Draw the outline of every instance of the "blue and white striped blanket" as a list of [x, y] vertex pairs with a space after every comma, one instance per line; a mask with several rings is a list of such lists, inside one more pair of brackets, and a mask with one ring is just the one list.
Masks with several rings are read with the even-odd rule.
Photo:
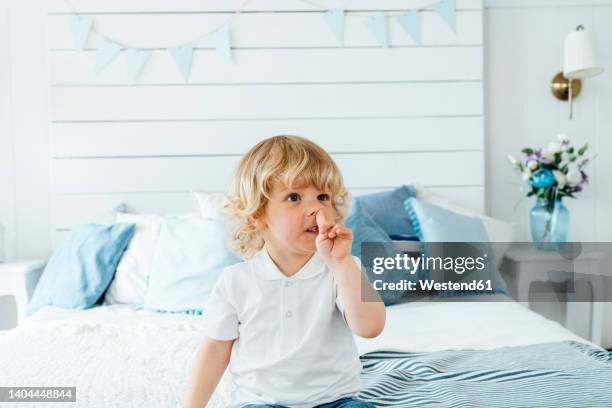
[[612, 354], [577, 342], [564, 342], [502, 348], [491, 350], [462, 350], [431, 352], [413, 352], [379, 351], [368, 353], [361, 357], [363, 368], [361, 377], [364, 386], [358, 397], [381, 407], [588, 407], [612, 407]]

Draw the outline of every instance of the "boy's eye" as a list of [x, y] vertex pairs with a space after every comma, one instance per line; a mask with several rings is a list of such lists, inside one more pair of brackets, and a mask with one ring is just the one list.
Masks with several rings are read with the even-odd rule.
[[329, 194], [320, 194], [318, 197], [319, 200], [324, 201], [329, 201], [330, 199], [330, 198]]
[[288, 195], [287, 200], [291, 202], [294, 202], [299, 200], [300, 198], [299, 194], [295, 193], [292, 193]]

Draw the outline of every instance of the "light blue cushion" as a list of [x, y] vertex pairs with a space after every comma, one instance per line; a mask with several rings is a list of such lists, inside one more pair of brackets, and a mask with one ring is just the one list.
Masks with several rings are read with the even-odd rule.
[[388, 235], [382, 230], [364, 208], [362, 202], [356, 199], [350, 203], [350, 211], [345, 221], [345, 225], [351, 229], [353, 233], [353, 241], [351, 251], [352, 255], [356, 256], [361, 259], [361, 244], [364, 242], [373, 242], [390, 243], [392, 242]]
[[145, 297], [144, 308], [159, 311], [197, 313], [201, 312], [212, 290], [217, 279], [225, 267], [242, 260], [228, 250], [227, 234], [222, 221], [197, 217], [185, 219], [165, 219], [161, 224], [156, 252], [152, 262], [151, 271], [148, 290]]
[[[497, 270], [495, 259], [484, 224], [479, 218], [462, 215], [419, 199], [412, 197], [405, 201], [405, 208], [413, 224], [414, 229], [422, 242], [458, 242], [473, 243], [472, 247], [481, 252], [487, 254], [487, 268], [481, 271], [473, 271], [468, 274], [463, 275], [468, 280], [478, 279], [491, 280], [492, 291], [438, 291], [437, 294], [441, 296], [463, 296], [479, 294], [507, 293], [507, 288], [505, 282]], [[427, 279], [431, 276], [429, 271], [423, 270], [420, 274], [420, 279]]]
[[[367, 242], [384, 243], [386, 250], [384, 256], [393, 257], [401, 251], [393, 246], [393, 242], [385, 232], [380, 228], [369, 214], [364, 208], [361, 200], [352, 200], [350, 207], [350, 211], [345, 221], [345, 225], [351, 229], [353, 233], [353, 241], [351, 251], [352, 255], [356, 256], [362, 259], [361, 247], [363, 243]], [[374, 274], [371, 269], [363, 265], [369, 280], [382, 279], [386, 282], [396, 282], [405, 279], [410, 280], [412, 276], [415, 281], [417, 276], [405, 274], [403, 271], [388, 271], [383, 275]], [[394, 290], [379, 290], [378, 292], [385, 305], [391, 305], [398, 302], [405, 292]]]
[[113, 277], [119, 260], [134, 232], [135, 228], [134, 224], [123, 224], [103, 225], [91, 223], [76, 227], [53, 253], [37, 285], [28, 307], [27, 313], [31, 314], [43, 307], [49, 305], [71, 309], [83, 309], [91, 307], [96, 304], [107, 288]]
[[392, 190], [386, 191], [359, 196], [354, 200], [359, 202], [363, 205], [363, 209], [368, 212], [376, 224], [389, 236], [404, 237], [400, 239], [409, 239], [416, 235], [409, 217], [404, 208], [404, 202], [409, 198], [415, 196], [416, 192], [415, 187], [408, 185], [404, 185]]

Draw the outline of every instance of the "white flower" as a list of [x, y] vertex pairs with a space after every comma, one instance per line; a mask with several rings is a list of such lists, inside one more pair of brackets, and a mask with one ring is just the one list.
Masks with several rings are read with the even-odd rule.
[[547, 148], [547, 153], [551, 154], [554, 156], [555, 153], [557, 153], [561, 152], [561, 146], [559, 143], [555, 142], [550, 142]]
[[527, 166], [530, 170], [534, 170], [538, 168], [538, 162], [534, 160], [530, 160], [527, 164]]
[[565, 186], [566, 182], [566, 178], [564, 174], [561, 171], [557, 170], [553, 170], [552, 172], [557, 182], [558, 186], [558, 188], [562, 188]]
[[509, 162], [513, 165], [516, 165], [518, 162], [518, 160], [514, 157], [512, 155], [508, 155], [507, 157]]
[[561, 155], [561, 160], [565, 162], [569, 162], [569, 160], [570, 154], [564, 151]]
[[523, 181], [527, 181], [531, 178], [532, 174], [531, 170], [529, 168], [525, 168], [522, 174], [522, 179]]
[[582, 180], [582, 175], [577, 166], [573, 165], [569, 167], [568, 172], [566, 176], [567, 184], [568, 184], [573, 187], [573, 186], [577, 186]]
[[561, 133], [557, 135], [558, 139], [561, 143], [565, 144], [569, 143], [569, 138], [565, 133]]

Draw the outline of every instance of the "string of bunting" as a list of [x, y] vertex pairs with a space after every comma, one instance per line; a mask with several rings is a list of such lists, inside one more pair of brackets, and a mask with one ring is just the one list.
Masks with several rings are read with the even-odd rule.
[[[417, 9], [411, 9], [399, 14], [386, 14], [381, 12], [374, 14], [347, 13], [343, 8], [329, 9], [311, 0], [300, 0], [322, 11], [322, 16], [332, 32], [340, 46], [344, 46], [345, 40], [345, 16], [362, 18], [365, 27], [381, 47], [389, 48], [387, 18], [394, 18], [406, 33], [414, 40], [417, 45], [421, 45], [421, 36], [420, 11], [431, 6], [438, 16], [456, 33], [456, 0], [440, 0]], [[70, 29], [72, 34], [74, 50], [83, 51], [92, 32], [98, 37], [96, 47], [96, 71], [99, 73], [112, 63], [121, 51], [125, 50], [127, 57], [127, 74], [130, 81], [135, 82], [138, 78], [151, 55], [150, 49], [132, 47], [110, 38], [98, 30], [93, 19], [78, 12], [68, 0], [63, 0], [71, 10]], [[201, 47], [214, 48], [219, 56], [228, 64], [234, 63], [231, 50], [230, 22], [238, 16], [250, 0], [244, 0], [237, 10], [230, 15], [221, 25], [200, 35], [194, 39], [176, 46], [165, 47], [174, 62], [184, 81], [188, 83], [195, 48]]]

